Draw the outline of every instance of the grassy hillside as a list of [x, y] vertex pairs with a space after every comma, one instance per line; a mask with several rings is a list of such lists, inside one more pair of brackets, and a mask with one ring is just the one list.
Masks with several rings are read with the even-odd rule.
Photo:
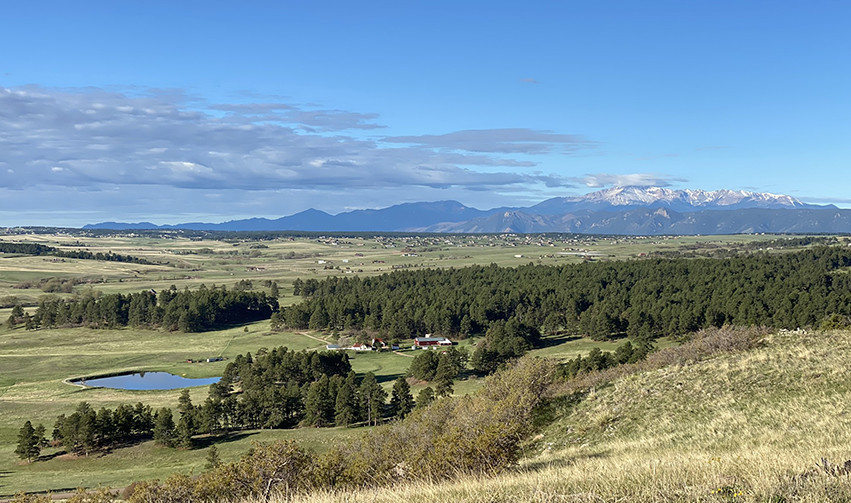
[[[459, 501], [482, 502], [517, 501], [742, 501], [765, 502], [806, 501], [848, 501], [851, 497], [851, 477], [837, 466], [851, 458], [851, 333], [781, 333], [766, 336], [762, 345], [748, 351], [722, 354], [699, 361], [626, 375], [585, 395], [578, 403], [562, 405], [551, 424], [544, 428], [518, 471], [499, 477], [437, 485], [419, 485], [352, 494], [318, 495], [303, 499], [310, 502], [339, 501]], [[829, 465], [819, 466], [823, 457]]]

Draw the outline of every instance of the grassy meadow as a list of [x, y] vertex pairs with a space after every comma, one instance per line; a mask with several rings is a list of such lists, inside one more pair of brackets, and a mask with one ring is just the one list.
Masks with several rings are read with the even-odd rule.
[[[765, 236], [617, 238], [538, 236], [473, 236], [280, 238], [265, 241], [198, 239], [169, 235], [160, 238], [122, 235], [101, 237], [65, 234], [4, 234], [0, 240], [10, 242], [35, 242], [68, 250], [107, 251], [146, 259], [154, 265], [0, 254], [0, 322], [5, 322], [13, 305], [21, 303], [31, 313], [42, 296], [130, 292], [176, 286], [180, 289], [214, 284], [231, 286], [241, 280], [252, 280], [254, 288], [268, 290], [268, 281], [278, 282], [282, 306], [295, 302], [291, 283], [297, 278], [383, 274], [399, 268], [434, 268], [496, 263], [502, 265], [579, 263], [584, 260], [628, 260], [656, 251], [672, 251], [702, 247], [732, 247], [755, 242]], [[69, 384], [66, 379], [125, 371], [165, 371], [189, 377], [219, 376], [229, 360], [241, 353], [279, 346], [309, 350], [324, 348], [325, 342], [337, 342], [338, 334], [272, 332], [267, 321], [211, 332], [187, 334], [135, 329], [97, 330], [82, 328], [27, 330], [0, 325], [0, 496], [26, 491], [62, 490], [79, 486], [125, 486], [134, 481], [167, 476], [171, 472], [198, 472], [204, 467], [207, 444], [199, 438], [199, 448], [191, 451], [157, 447], [149, 442], [72, 460], [51, 448], [43, 450], [43, 460], [30, 464], [20, 463], [14, 453], [17, 431], [25, 420], [45, 424], [49, 436], [56, 415], [72, 413], [79, 402], [87, 401], [97, 408], [141, 401], [155, 407], [176, 406], [179, 391], [131, 391], [85, 388]], [[659, 460], [672, 463], [680, 451], [673, 440], [688, 441], [681, 419], [653, 419], [648, 411], [626, 407], [626, 403], [604, 409], [619, 411], [615, 419], [608, 420], [605, 412], [590, 405], [604, 403], [602, 391], [596, 400], [588, 400], [545, 434], [539, 445], [543, 452], [530, 458], [526, 469], [540, 475], [578, 468], [609, 470], [606, 465], [632, 453], [636, 462], [625, 477], [643, 477], [646, 461], [637, 452], [634, 438], [652, 438], [640, 449], [650, 449]], [[279, 431], [248, 431], [233, 435], [217, 445], [223, 461], [235, 460], [255, 440], [293, 438], [317, 450], [365, 429], [302, 429]], [[407, 371], [413, 351], [349, 354], [356, 373], [374, 372], [386, 388]], [[573, 335], [553, 335], [534, 354], [566, 361], [595, 347], [612, 351], [621, 341], [597, 342]], [[686, 415], [695, 429], [715, 413], [705, 405]], [[480, 385], [473, 375], [455, 382], [455, 394], [471, 393]], [[702, 454], [717, 452], [722, 433], [714, 441], [709, 437], [693, 443]], [[646, 388], [668, 394], [667, 385], [631, 383], [634, 395], [644, 398]], [[64, 291], [45, 291], [44, 283], [52, 277], [74, 283]], [[190, 390], [193, 401], [199, 404], [207, 395], [206, 386]], [[501, 478], [499, 484], [522, 485], [533, 477]], [[664, 436], [652, 436], [645, 430], [651, 426], [672, 428]], [[213, 363], [187, 363], [186, 359], [198, 359], [222, 356], [226, 360]], [[728, 454], [742, 455], [742, 442], [726, 446]], [[711, 393], [724, 391], [729, 398], [734, 390], [713, 382]], [[821, 404], [801, 403], [795, 406], [810, 411], [817, 410]], [[687, 403], [666, 395], [669, 407]], [[656, 347], [671, 346], [675, 341], [663, 337]], [[761, 374], [751, 373], [773, 383], [773, 373]], [[739, 416], [731, 415], [737, 428], [744, 424]], [[414, 396], [426, 383], [413, 383]], [[756, 449], [761, 436], [746, 444]], [[565, 473], [565, 480], [587, 480]], [[830, 376], [844, 375], [837, 366]], [[472, 348], [474, 339], [460, 342]], [[451, 484], [438, 490], [453, 491]], [[768, 355], [762, 363], [775, 361]], [[711, 365], [703, 370], [712, 375]], [[571, 417], [583, 417], [572, 424]]]

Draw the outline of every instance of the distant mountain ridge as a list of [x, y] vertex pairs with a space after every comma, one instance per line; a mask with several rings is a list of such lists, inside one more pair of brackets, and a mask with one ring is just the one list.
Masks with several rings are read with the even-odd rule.
[[851, 232], [851, 210], [838, 209], [834, 206], [806, 204], [788, 195], [732, 190], [676, 190], [660, 187], [627, 186], [609, 188], [579, 196], [552, 198], [532, 206], [483, 210], [468, 207], [457, 201], [406, 203], [380, 209], [355, 210], [334, 215], [313, 209], [276, 219], [255, 218], [218, 223], [199, 222], [157, 226], [148, 222], [134, 223], [107, 222], [84, 226], [85, 229], [141, 230], [146, 229], [181, 229], [235, 231], [336, 231], [489, 233], [510, 232], [524, 233], [541, 232], [559, 232], [646, 235], [663, 234], [718, 234], [764, 232]]
[[456, 201], [405, 203], [381, 209], [356, 210], [334, 215], [312, 208], [292, 215], [275, 219], [255, 218], [217, 223], [205, 223], [197, 222], [172, 225], [156, 225], [148, 222], [130, 223], [106, 222], [84, 226], [84, 229], [140, 230], [145, 229], [181, 229], [235, 231], [366, 231], [389, 232], [427, 226], [442, 222], [460, 222], [488, 215], [490, 212], [468, 207]]

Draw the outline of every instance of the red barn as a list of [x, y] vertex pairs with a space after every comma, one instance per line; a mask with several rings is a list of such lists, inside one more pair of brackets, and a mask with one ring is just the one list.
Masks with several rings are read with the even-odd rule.
[[416, 337], [414, 340], [414, 348], [425, 348], [450, 346], [453, 344], [452, 341], [444, 337]]

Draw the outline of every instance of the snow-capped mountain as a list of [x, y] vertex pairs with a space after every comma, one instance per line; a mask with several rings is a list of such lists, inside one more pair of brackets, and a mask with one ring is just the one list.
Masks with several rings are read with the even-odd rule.
[[531, 207], [499, 208], [483, 210], [467, 207], [456, 201], [407, 203], [376, 210], [359, 210], [333, 215], [312, 209], [274, 220], [259, 218], [218, 223], [189, 223], [162, 227], [147, 223], [129, 224], [111, 222], [85, 226], [94, 229], [186, 229], [232, 231], [407, 231], [488, 233], [511, 232], [565, 232], [611, 234], [716, 234], [762, 232], [851, 232], [851, 210], [841, 210], [834, 207], [806, 204], [788, 195], [729, 190], [675, 190], [666, 188], [629, 186], [609, 188], [581, 196], [553, 198]]
[[697, 190], [677, 190], [660, 187], [625, 186], [605, 189], [580, 196], [551, 198], [528, 209], [535, 214], [561, 214], [581, 210], [621, 210], [642, 207], [666, 207], [676, 211], [721, 210], [752, 208], [779, 209], [822, 208], [822, 206], [806, 204], [791, 196], [726, 189], [713, 191]]

